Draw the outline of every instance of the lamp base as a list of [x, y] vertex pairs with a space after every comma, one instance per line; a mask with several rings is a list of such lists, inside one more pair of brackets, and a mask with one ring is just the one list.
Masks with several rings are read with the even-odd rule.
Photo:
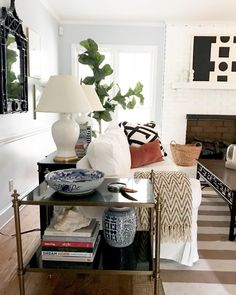
[[72, 120], [70, 115], [68, 114], [61, 114], [61, 118], [52, 125], [52, 136], [56, 145], [57, 149], [54, 159], [55, 162], [67, 162], [71, 161], [78, 160], [78, 158], [75, 151], [75, 146], [77, 141], [79, 137], [80, 129], [78, 124], [73, 120]]
[[69, 157], [65, 157], [55, 156], [53, 159], [54, 162], [66, 162], [77, 161], [78, 159], [78, 157], [76, 156]]

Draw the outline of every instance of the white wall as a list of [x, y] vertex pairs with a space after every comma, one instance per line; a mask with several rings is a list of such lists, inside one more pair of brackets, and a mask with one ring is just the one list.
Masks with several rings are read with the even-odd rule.
[[212, 24], [208, 23], [198, 24], [184, 24], [177, 23], [173, 24], [167, 24], [166, 31], [166, 50], [165, 65], [164, 88], [162, 132], [162, 141], [169, 144], [171, 140], [181, 143], [185, 143], [186, 127], [186, 114], [211, 114], [234, 115], [236, 114], [236, 90], [204, 89], [173, 89], [173, 83], [180, 82], [187, 82], [189, 72], [191, 63], [192, 39], [194, 35], [235, 35], [236, 23], [216, 23]]
[[[37, 79], [29, 78], [29, 111], [26, 113], [0, 115], [0, 228], [12, 215], [11, 202], [11, 198], [8, 185], [9, 180], [13, 179], [15, 187], [21, 195], [28, 190], [38, 182], [37, 167], [37, 161], [43, 158], [49, 153], [55, 150], [55, 147], [51, 137], [50, 127], [57, 117], [57, 115], [51, 114], [41, 113], [37, 115], [37, 120], [33, 120], [33, 85], [39, 81]], [[39, 34], [41, 39], [41, 60], [42, 66], [41, 68], [42, 78], [46, 79], [52, 74], [58, 73], [58, 25], [56, 20], [52, 17], [39, 0], [30, 1], [28, 0], [16, 0], [16, 9], [18, 16], [23, 22], [23, 26], [26, 34], [26, 28], [30, 28]], [[0, 0], [0, 7], [5, 6], [9, 6], [10, 1]]]

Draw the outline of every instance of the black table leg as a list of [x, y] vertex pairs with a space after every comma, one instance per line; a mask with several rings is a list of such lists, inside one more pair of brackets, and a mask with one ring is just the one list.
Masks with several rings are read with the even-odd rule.
[[43, 234], [46, 228], [50, 223], [51, 218], [53, 215], [53, 206], [40, 206], [40, 222], [41, 234], [41, 238]]

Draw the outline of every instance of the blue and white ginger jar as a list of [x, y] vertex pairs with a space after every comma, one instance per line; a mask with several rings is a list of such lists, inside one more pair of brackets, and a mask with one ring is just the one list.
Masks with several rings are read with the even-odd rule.
[[134, 208], [114, 208], [113, 207], [105, 209], [102, 222], [103, 226], [103, 234], [106, 241], [110, 246], [119, 248], [124, 247], [131, 245], [134, 240], [135, 235], [136, 231], [136, 216]]

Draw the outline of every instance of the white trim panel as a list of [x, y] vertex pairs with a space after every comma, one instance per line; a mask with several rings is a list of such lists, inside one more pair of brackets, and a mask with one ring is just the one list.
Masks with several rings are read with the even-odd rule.
[[0, 139], [0, 146], [3, 145], [11, 143], [28, 137], [35, 136], [42, 133], [48, 132], [51, 129], [49, 128], [40, 128], [42, 129], [37, 129], [32, 131], [28, 131], [14, 136], [7, 137]]

